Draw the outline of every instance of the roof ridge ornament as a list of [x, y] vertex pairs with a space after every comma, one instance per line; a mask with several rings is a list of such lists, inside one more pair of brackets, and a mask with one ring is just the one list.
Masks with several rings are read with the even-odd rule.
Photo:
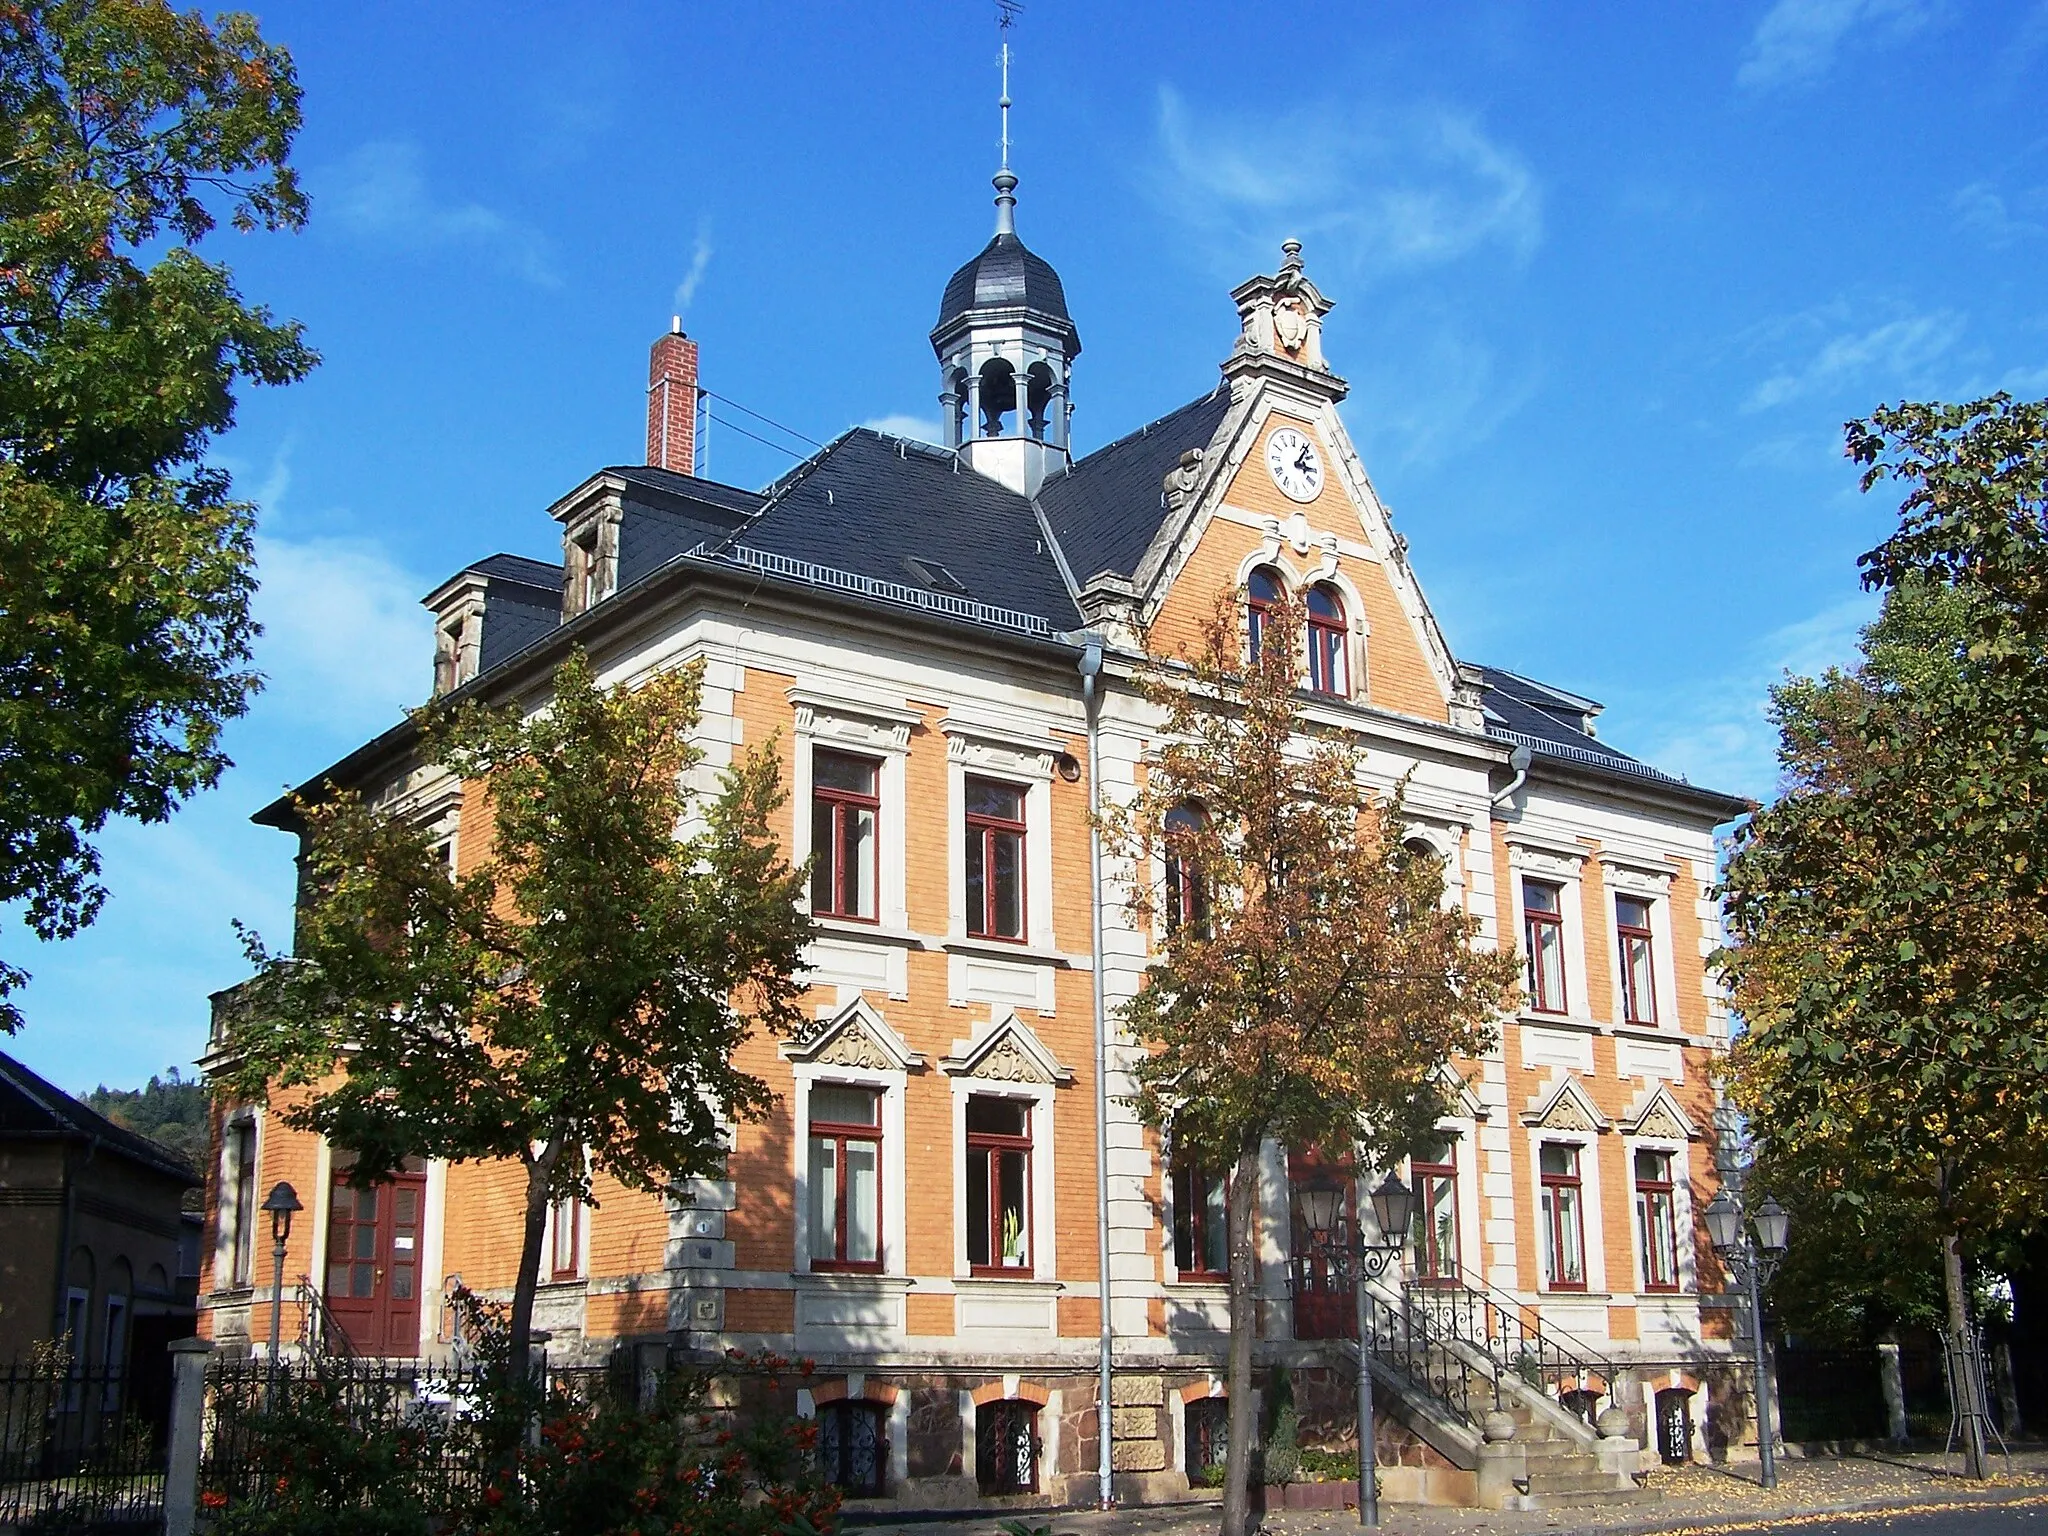
[[1322, 321], [1334, 305], [1304, 272], [1301, 241], [1289, 237], [1282, 245], [1282, 261], [1276, 274], [1251, 277], [1231, 292], [1240, 314], [1241, 332], [1225, 371], [1236, 386], [1247, 372], [1279, 365], [1279, 373], [1322, 394], [1342, 395], [1344, 385], [1332, 375], [1321, 345]]

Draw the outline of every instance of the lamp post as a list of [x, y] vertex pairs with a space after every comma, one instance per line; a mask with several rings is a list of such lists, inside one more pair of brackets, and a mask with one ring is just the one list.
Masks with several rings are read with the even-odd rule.
[[1377, 1490], [1373, 1393], [1369, 1354], [1371, 1333], [1366, 1283], [1381, 1276], [1406, 1245], [1414, 1211], [1414, 1193], [1391, 1172], [1370, 1195], [1381, 1241], [1367, 1243], [1360, 1222], [1349, 1235], [1341, 1230], [1344, 1186], [1327, 1174], [1320, 1175], [1297, 1191], [1309, 1245], [1314, 1254], [1353, 1279], [1358, 1350], [1359, 1486], [1359, 1519], [1362, 1527], [1375, 1527], [1379, 1524]]
[[280, 1351], [282, 1282], [286, 1249], [294, 1214], [304, 1208], [290, 1182], [280, 1181], [272, 1189], [260, 1208], [271, 1215], [274, 1269], [269, 1343], [270, 1379], [266, 1399], [274, 1401], [277, 1363]]
[[1772, 1396], [1765, 1341], [1761, 1291], [1775, 1273], [1787, 1248], [1789, 1216], [1769, 1195], [1752, 1214], [1723, 1187], [1704, 1214], [1714, 1252], [1745, 1288], [1751, 1320], [1754, 1347], [1761, 1486], [1768, 1490], [1777, 1487], [1777, 1469], [1772, 1414]]

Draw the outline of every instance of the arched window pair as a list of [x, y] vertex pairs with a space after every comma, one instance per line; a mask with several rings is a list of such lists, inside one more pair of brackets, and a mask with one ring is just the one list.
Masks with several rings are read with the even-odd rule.
[[[1339, 697], [1349, 697], [1352, 691], [1349, 664], [1349, 631], [1342, 597], [1335, 587], [1325, 581], [1309, 586], [1305, 600], [1307, 612], [1308, 687], [1312, 692]], [[1273, 608], [1282, 601], [1286, 589], [1281, 575], [1270, 566], [1255, 567], [1247, 581], [1248, 636], [1251, 659], [1258, 659]]]

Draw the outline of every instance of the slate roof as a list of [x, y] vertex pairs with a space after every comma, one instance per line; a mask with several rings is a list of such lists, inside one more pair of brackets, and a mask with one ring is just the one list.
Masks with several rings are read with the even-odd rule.
[[1129, 577], [1157, 533], [1164, 513], [1163, 479], [1189, 448], [1207, 448], [1230, 406], [1229, 391], [1219, 388], [1077, 461], [1042, 486], [1037, 500], [1078, 584], [1106, 571]]
[[203, 1180], [189, 1165], [155, 1142], [116, 1124], [45, 1080], [9, 1056], [0, 1053], [0, 1138], [48, 1138], [99, 1143], [100, 1147], [146, 1165], [191, 1187]]
[[[1041, 618], [1053, 631], [1075, 628], [1080, 616], [1041, 534], [1029, 499], [966, 467], [948, 450], [858, 427], [842, 435], [772, 488], [765, 512], [710, 552], [729, 552], [734, 545], [883, 582], [959, 596]], [[930, 584], [906, 560], [940, 565], [957, 580], [960, 590]]]
[[553, 590], [558, 596], [562, 589], [564, 577], [561, 565], [503, 552], [472, 563], [463, 569], [467, 572], [473, 572], [492, 579], [516, 582], [543, 590]]
[[1619, 751], [1585, 731], [1578, 722], [1599, 711], [1598, 702], [1535, 681], [1503, 669], [1481, 666], [1485, 690], [1482, 697], [1488, 735], [1530, 746], [1537, 753], [1672, 784], [1687, 782]]
[[1051, 265], [1028, 249], [1014, 233], [998, 233], [980, 253], [956, 271], [946, 285], [934, 334], [941, 332], [970, 312], [1025, 307], [1073, 337], [1073, 354], [1080, 351], [1078, 336], [1069, 314], [1061, 280]]
[[600, 473], [619, 476], [630, 484], [695, 500], [727, 511], [745, 514], [758, 510], [765, 499], [763, 494], [701, 477], [688, 475], [649, 465], [622, 465], [609, 467]]

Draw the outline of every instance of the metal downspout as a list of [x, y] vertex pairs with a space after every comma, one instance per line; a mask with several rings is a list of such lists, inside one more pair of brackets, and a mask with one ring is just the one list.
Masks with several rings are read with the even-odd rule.
[[1079, 661], [1085, 714], [1089, 803], [1092, 942], [1092, 978], [1095, 1062], [1099, 1271], [1098, 1296], [1100, 1339], [1098, 1426], [1098, 1506], [1104, 1510], [1113, 1507], [1112, 1363], [1111, 1276], [1107, 1110], [1107, 1038], [1104, 971], [1104, 937], [1100, 807], [1100, 779], [1097, 729], [1100, 699], [1097, 682], [1102, 666], [1102, 644], [1090, 640]]

